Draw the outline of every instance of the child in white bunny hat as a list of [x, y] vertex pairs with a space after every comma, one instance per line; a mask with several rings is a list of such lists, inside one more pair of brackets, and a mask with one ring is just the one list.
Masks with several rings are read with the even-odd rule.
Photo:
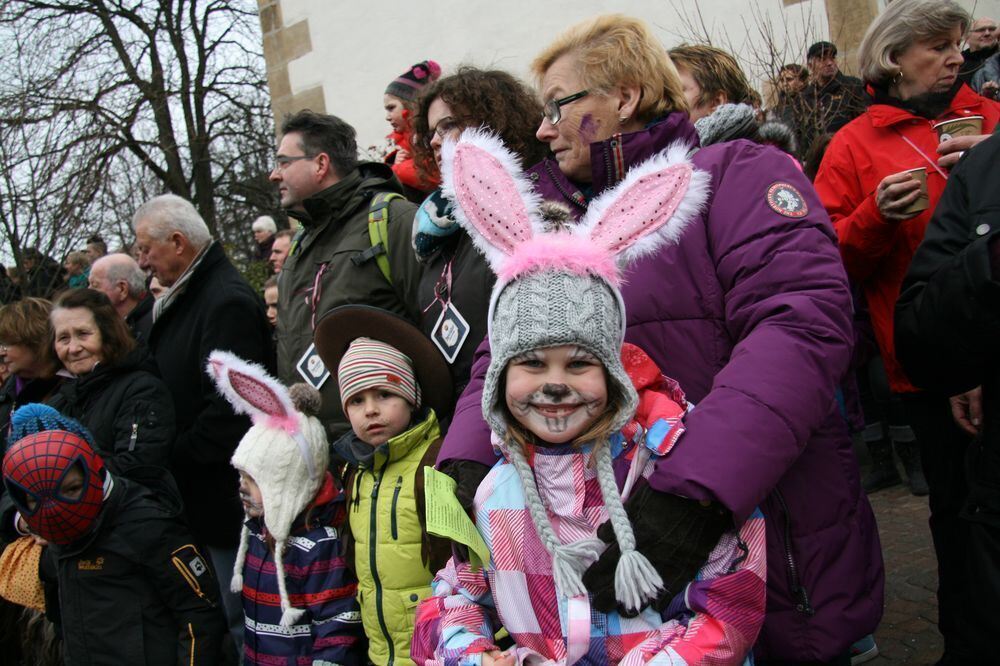
[[220, 391], [239, 412], [249, 414], [254, 422], [235, 450], [230, 463], [240, 472], [240, 493], [246, 515], [232, 580], [232, 591], [242, 593], [246, 613], [243, 664], [307, 663], [316, 664], [363, 664], [366, 647], [356, 597], [357, 581], [346, 566], [340, 530], [346, 517], [343, 494], [328, 471], [329, 453], [324, 427], [315, 416], [319, 407], [319, 393], [303, 383], [287, 389], [260, 367], [221, 350], [209, 355], [208, 371]]
[[[653, 457], [666, 456], [682, 435], [683, 398], [656, 369], [652, 379], [647, 371], [651, 363], [641, 350], [629, 345], [622, 362], [625, 313], [620, 291], [621, 268], [629, 261], [677, 239], [705, 199], [708, 177], [692, 168], [683, 149], [672, 149], [633, 170], [617, 187], [593, 202], [585, 219], [571, 229], [547, 230], [539, 214], [539, 202], [512, 155], [495, 137], [479, 130], [465, 130], [459, 142], [445, 147], [442, 172], [444, 193], [453, 200], [455, 215], [498, 273], [488, 318], [492, 357], [483, 388], [482, 409], [502, 458], [481, 483], [475, 498], [476, 524], [493, 555], [483, 574], [453, 558], [435, 579], [435, 594], [418, 608], [412, 654], [416, 663], [601, 663], [642, 663], [659, 658], [664, 664], [741, 663], [749, 652], [764, 618], [764, 519], [757, 513], [738, 530], [730, 527], [685, 592], [652, 609], [665, 586], [657, 571], [635, 547], [635, 535], [622, 503], [651, 473]], [[618, 612], [600, 613], [583, 583], [583, 574], [613, 540], [621, 551], [613, 581]], [[492, 637], [501, 624], [516, 642], [513, 649], [502, 653]], [[704, 520], [721, 520], [707, 511]]]

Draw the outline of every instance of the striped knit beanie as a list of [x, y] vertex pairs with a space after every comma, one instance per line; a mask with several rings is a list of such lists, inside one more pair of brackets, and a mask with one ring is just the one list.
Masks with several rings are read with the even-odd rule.
[[411, 359], [394, 347], [384, 342], [364, 337], [360, 337], [351, 342], [340, 363], [338, 370], [338, 379], [343, 409], [346, 413], [348, 399], [362, 391], [375, 388], [388, 391], [405, 399], [417, 410], [421, 405], [421, 391], [416, 379]]
[[422, 88], [427, 84], [436, 80], [441, 75], [441, 66], [433, 60], [426, 60], [412, 66], [405, 72], [391, 82], [386, 88], [385, 93], [391, 95], [408, 102], [414, 101]]

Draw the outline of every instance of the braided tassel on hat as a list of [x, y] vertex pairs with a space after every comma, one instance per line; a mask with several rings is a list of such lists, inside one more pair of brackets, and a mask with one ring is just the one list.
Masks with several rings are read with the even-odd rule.
[[275, 547], [275, 569], [279, 592], [281, 607], [283, 611], [280, 621], [281, 626], [288, 627], [292, 626], [298, 622], [306, 612], [304, 609], [294, 608], [291, 605], [286, 588], [285, 573], [283, 565], [283, 557], [286, 546], [286, 541], [278, 541]]
[[553, 530], [537, 488], [533, 471], [525, 458], [520, 446], [516, 441], [511, 441], [509, 448], [509, 459], [517, 472], [524, 490], [526, 506], [542, 543], [552, 558], [553, 577], [558, 591], [568, 597], [586, 595], [587, 591], [582, 581], [583, 572], [599, 558], [606, 546], [600, 539], [593, 537], [568, 544], [563, 544]]
[[663, 590], [664, 586], [662, 578], [645, 556], [637, 550], [634, 532], [623, 505], [614, 475], [609, 443], [606, 442], [595, 449], [597, 478], [614, 533], [619, 545], [621, 555], [615, 571], [615, 586], [616, 598], [623, 607], [631, 611], [636, 611], [643, 607], [647, 601], [655, 600]]

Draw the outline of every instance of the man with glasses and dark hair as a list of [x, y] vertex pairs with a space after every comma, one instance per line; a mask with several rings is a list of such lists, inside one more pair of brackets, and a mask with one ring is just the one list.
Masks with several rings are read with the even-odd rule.
[[313, 346], [313, 330], [324, 312], [347, 303], [372, 305], [398, 314], [417, 324], [420, 320], [417, 293], [420, 269], [411, 245], [411, 229], [416, 206], [402, 197], [402, 187], [387, 165], [371, 162], [358, 163], [354, 128], [337, 117], [304, 110], [286, 118], [270, 180], [277, 185], [281, 202], [291, 218], [301, 223], [302, 229], [292, 242], [278, 277], [280, 319], [277, 326], [278, 374], [285, 384], [305, 381], [321, 391], [322, 403], [319, 417], [334, 438], [351, 429], [341, 409], [336, 378], [331, 380]]
[[965, 37], [966, 49], [962, 51], [964, 62], [959, 69], [958, 78], [962, 82], [970, 85], [979, 90], [974, 84], [974, 79], [989, 59], [998, 52], [997, 37], [997, 21], [991, 18], [979, 18], [972, 23]]

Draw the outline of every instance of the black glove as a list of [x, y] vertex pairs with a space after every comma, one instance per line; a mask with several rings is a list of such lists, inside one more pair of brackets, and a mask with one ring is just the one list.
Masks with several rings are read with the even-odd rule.
[[[475, 522], [475, 515], [474, 498], [479, 486], [491, 468], [481, 463], [467, 460], [451, 459], [441, 464], [440, 471], [446, 474], [456, 481], [455, 494], [461, 505], [471, 519]], [[457, 561], [464, 562], [469, 561], [467, 546], [452, 541], [452, 552]]]
[[[646, 483], [634, 491], [625, 506], [636, 540], [636, 549], [646, 557], [663, 579], [664, 589], [661, 595], [650, 604], [660, 613], [678, 592], [693, 579], [725, 532], [735, 527], [730, 513], [715, 503], [705, 505], [698, 501], [656, 491]], [[642, 609], [624, 609], [618, 604], [615, 593], [615, 574], [621, 551], [608, 520], [598, 528], [597, 536], [610, 545], [601, 556], [584, 574], [583, 581], [593, 597], [593, 607], [604, 613], [616, 611], [625, 616], [635, 616]]]

